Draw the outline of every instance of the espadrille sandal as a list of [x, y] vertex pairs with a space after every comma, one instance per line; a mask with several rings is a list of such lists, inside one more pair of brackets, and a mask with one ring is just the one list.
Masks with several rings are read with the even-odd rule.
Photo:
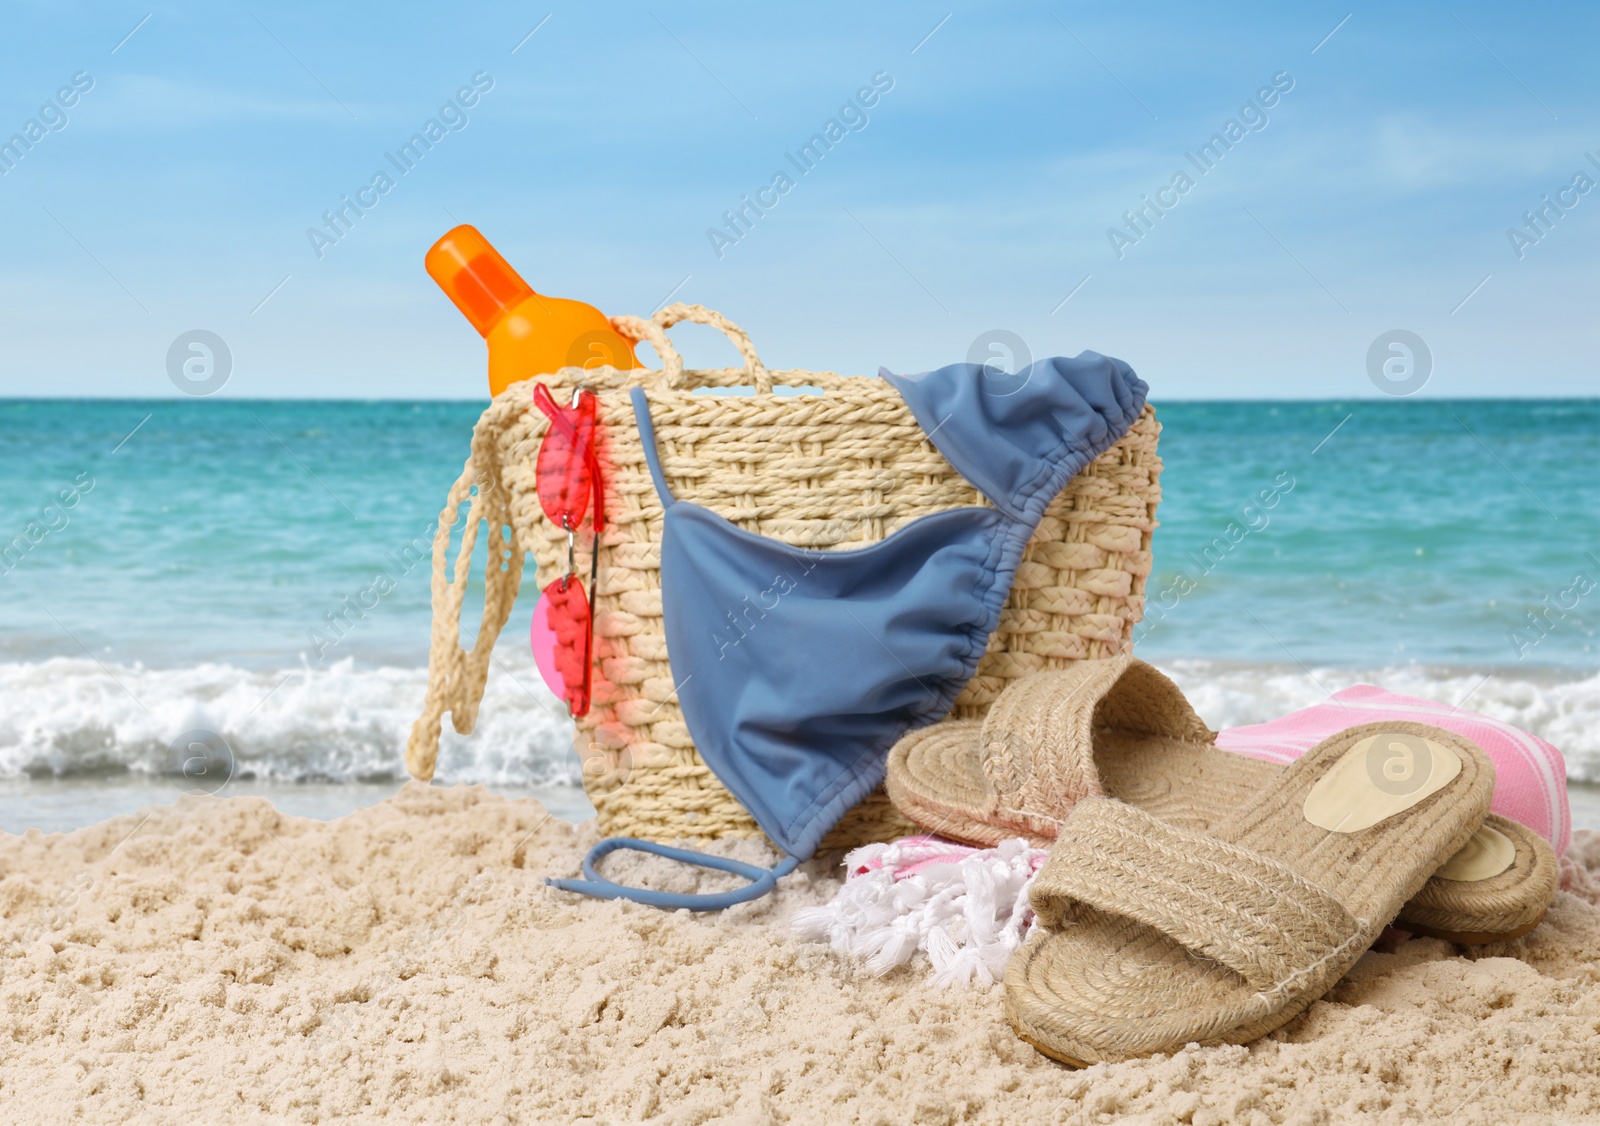
[[[1154, 668], [1128, 655], [1035, 674], [1008, 687], [983, 720], [948, 720], [908, 734], [890, 752], [886, 789], [897, 807], [919, 825], [960, 841], [990, 846], [1020, 836], [1039, 846], [1048, 845], [1075, 804], [1086, 797], [1113, 796], [1180, 828], [1203, 831], [1266, 787], [1285, 769], [1281, 765], [1222, 750], [1175, 684]], [[1501, 942], [1525, 934], [1539, 923], [1554, 898], [1560, 869], [1553, 849], [1539, 834], [1516, 822], [1490, 814], [1480, 832], [1404, 907], [1396, 924], [1413, 932], [1463, 943]]]
[[1187, 1044], [1246, 1043], [1279, 1028], [1321, 996], [1358, 960], [1405, 903], [1481, 827], [1493, 795], [1494, 766], [1478, 746], [1460, 735], [1423, 724], [1400, 722], [1353, 726], [1316, 746], [1206, 833], [1180, 828], [1124, 801], [1087, 797], [1071, 810], [1029, 897], [1045, 933], [1017, 950], [1005, 974], [1005, 1011], [1018, 1035], [1049, 1056], [1079, 1066], [1175, 1050]]

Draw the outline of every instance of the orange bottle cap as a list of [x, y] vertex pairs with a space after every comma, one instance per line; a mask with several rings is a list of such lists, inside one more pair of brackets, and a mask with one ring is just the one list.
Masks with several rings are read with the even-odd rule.
[[428, 273], [481, 334], [487, 337], [494, 326], [509, 309], [534, 294], [533, 290], [473, 226], [464, 224], [451, 229], [426, 253], [425, 266]]

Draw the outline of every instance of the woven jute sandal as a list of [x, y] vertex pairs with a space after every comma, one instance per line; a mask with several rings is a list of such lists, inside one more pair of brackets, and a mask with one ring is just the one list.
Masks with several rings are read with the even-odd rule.
[[[948, 720], [908, 734], [890, 752], [886, 790], [898, 808], [921, 826], [960, 841], [991, 846], [1014, 836], [1047, 847], [1074, 806], [1085, 797], [1112, 796], [1177, 827], [1201, 832], [1271, 785], [1284, 769], [1281, 765], [1223, 750], [1173, 682], [1148, 664], [1126, 655], [1038, 673], [1010, 685], [982, 720]], [[1556, 892], [1560, 866], [1552, 848], [1541, 836], [1521, 824], [1491, 814], [1480, 831], [1404, 906], [1396, 925], [1410, 931], [1462, 943], [1500, 942], [1523, 935], [1540, 923]]]
[[1187, 1044], [1246, 1043], [1281, 1027], [1322, 995], [1356, 962], [1405, 903], [1481, 826], [1493, 796], [1494, 765], [1475, 743], [1451, 732], [1410, 721], [1355, 726], [1319, 743], [1205, 833], [1176, 826], [1128, 803], [1102, 797], [1088, 797], [1074, 805], [1030, 894], [1043, 932], [1016, 951], [1005, 974], [1006, 1015], [1019, 1035], [1050, 1057], [1078, 1066], [1175, 1050]]

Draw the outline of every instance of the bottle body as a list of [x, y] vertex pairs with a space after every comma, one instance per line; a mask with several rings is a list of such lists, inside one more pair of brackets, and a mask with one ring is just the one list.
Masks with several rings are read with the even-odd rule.
[[605, 315], [596, 308], [577, 301], [534, 294], [520, 301], [500, 318], [487, 335], [490, 395], [498, 395], [508, 384], [571, 366], [592, 367], [606, 364], [623, 370], [640, 366], [629, 342], [614, 331]]
[[631, 342], [616, 332], [603, 312], [583, 302], [537, 294], [475, 228], [463, 224], [451, 230], [430, 249], [424, 261], [428, 272], [485, 339], [488, 347], [490, 392], [496, 396], [512, 383], [572, 367], [612, 366], [623, 370], [639, 367]]

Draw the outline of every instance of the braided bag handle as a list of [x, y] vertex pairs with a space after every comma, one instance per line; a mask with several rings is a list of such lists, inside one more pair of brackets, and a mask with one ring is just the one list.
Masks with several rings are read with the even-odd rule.
[[[432, 619], [428, 684], [422, 713], [412, 726], [404, 758], [410, 775], [424, 782], [432, 778], [437, 760], [443, 712], [450, 711], [456, 731], [469, 734], [474, 728], [496, 639], [508, 620], [519, 589], [525, 554], [512, 515], [509, 490], [502, 484], [500, 452], [504, 436], [526, 410], [516, 399], [503, 393], [490, 404], [474, 428], [471, 451], [441, 510], [433, 544], [431, 582]], [[482, 622], [471, 652], [461, 649], [459, 626], [478, 529], [486, 521], [489, 527]], [[459, 508], [471, 498], [452, 574], [447, 571], [451, 530], [459, 520]]]
[[662, 374], [668, 387], [677, 390], [689, 390], [689, 381], [686, 377], [682, 358], [664, 331], [684, 320], [717, 328], [729, 338], [745, 361], [745, 378], [755, 387], [758, 394], [767, 395], [772, 394], [772, 377], [761, 361], [747, 333], [720, 313], [697, 304], [676, 303], [661, 310], [649, 319], [625, 315], [609, 318], [619, 333], [636, 341], [643, 340], [651, 344], [663, 362]]

